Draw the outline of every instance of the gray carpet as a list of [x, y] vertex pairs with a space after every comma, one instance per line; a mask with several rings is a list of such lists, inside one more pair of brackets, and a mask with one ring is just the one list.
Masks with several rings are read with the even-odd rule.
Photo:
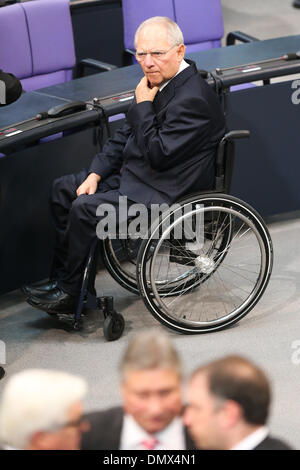
[[[1, 323], [1, 338], [7, 344], [7, 376], [29, 367], [57, 368], [82, 375], [88, 380], [90, 388], [86, 404], [87, 409], [100, 408], [115, 404], [119, 400], [118, 389], [118, 363], [130, 335], [142, 329], [151, 327], [166, 330], [176, 344], [184, 362], [184, 368], [187, 374], [197, 366], [202, 363], [230, 353], [242, 354], [262, 366], [272, 380], [274, 392], [272, 415], [270, 423], [273, 432], [285, 437], [295, 446], [300, 448], [299, 422], [297, 418], [300, 414], [299, 395], [299, 373], [300, 365], [293, 364], [293, 343], [300, 340], [300, 300], [298, 295], [300, 288], [300, 247], [298, 234], [300, 229], [300, 218], [291, 221], [272, 223], [270, 228], [274, 246], [275, 259], [273, 273], [268, 287], [262, 299], [252, 312], [231, 328], [220, 332], [194, 336], [182, 336], [167, 330], [154, 319], [146, 309], [140, 299], [121, 288], [104, 272], [99, 273], [97, 280], [97, 289], [108, 295], [113, 294], [116, 298], [116, 308], [123, 313], [126, 320], [126, 327], [123, 337], [115, 343], [106, 342], [101, 328], [92, 334], [70, 333], [60, 323], [26, 304], [20, 292], [13, 292], [0, 297]], [[2, 388], [5, 379], [0, 382]]]
[[[21, 293], [15, 291], [0, 297], [1, 325], [0, 339], [6, 342], [7, 354], [6, 377], [26, 368], [38, 367], [63, 369], [84, 376], [89, 384], [89, 394], [85, 404], [88, 410], [110, 406], [119, 401], [118, 386], [118, 363], [131, 333], [150, 327], [166, 330], [172, 338], [182, 357], [186, 374], [202, 363], [230, 353], [242, 354], [262, 366], [271, 379], [274, 393], [270, 426], [273, 433], [285, 439], [298, 449], [300, 448], [300, 428], [299, 379], [300, 365], [297, 360], [300, 356], [293, 347], [300, 343], [300, 246], [299, 241], [300, 217], [288, 221], [272, 223], [270, 229], [274, 245], [275, 261], [271, 280], [263, 298], [251, 313], [234, 326], [221, 332], [195, 336], [182, 336], [167, 330], [154, 319], [146, 309], [140, 299], [121, 288], [104, 271], [97, 276], [98, 291], [116, 296], [116, 309], [122, 312], [126, 320], [126, 328], [122, 339], [112, 343], [105, 342], [101, 328], [92, 334], [69, 333], [63, 325], [26, 304]], [[226, 32], [237, 29], [262, 38], [276, 37], [298, 33], [300, 28], [300, 10], [293, 9], [289, 0], [242, 1], [234, 0], [223, 0]], [[0, 389], [5, 384], [6, 378], [0, 382]]]
[[249, 1], [243, 0], [222, 0], [225, 31], [225, 36], [229, 31], [239, 30], [254, 36], [260, 39], [267, 39], [284, 36], [299, 34], [300, 28], [300, 9], [296, 9], [292, 7], [292, 0], [253, 0]]

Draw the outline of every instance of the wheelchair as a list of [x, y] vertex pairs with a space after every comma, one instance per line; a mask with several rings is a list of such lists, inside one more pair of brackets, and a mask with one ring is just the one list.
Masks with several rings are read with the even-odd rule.
[[[106, 239], [101, 243], [100, 249], [105, 267], [115, 280], [127, 290], [141, 296], [146, 307], [159, 322], [177, 332], [185, 334], [196, 334], [217, 331], [234, 324], [251, 311], [263, 294], [270, 278], [273, 262], [273, 254], [272, 241], [267, 227], [261, 216], [249, 205], [238, 198], [228, 195], [233, 172], [235, 140], [249, 137], [249, 131], [243, 130], [226, 133], [218, 145], [216, 156], [214, 189], [208, 192], [201, 192], [184, 197], [166, 213], [162, 213], [151, 226], [146, 238]], [[75, 316], [74, 328], [80, 328], [81, 315], [88, 299], [94, 298], [93, 303], [104, 313], [104, 336], [108, 341], [117, 339], [122, 335], [125, 323], [122, 315], [114, 310], [112, 297], [96, 297], [95, 293], [91, 296], [88, 288], [90, 273], [97, 245], [100, 245], [97, 239], [91, 248], [85, 268], [80, 296]], [[182, 226], [189, 228], [180, 238], [175, 233], [182, 233]]]

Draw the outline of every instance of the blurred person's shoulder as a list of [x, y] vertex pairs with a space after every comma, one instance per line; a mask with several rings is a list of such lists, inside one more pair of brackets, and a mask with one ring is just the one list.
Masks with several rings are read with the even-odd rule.
[[119, 406], [107, 409], [91, 412], [84, 415], [84, 419], [88, 421], [90, 425], [90, 430], [82, 435], [82, 450], [116, 450], [119, 448], [121, 432], [124, 415], [123, 408]]
[[274, 437], [272, 436], [267, 436], [261, 443], [257, 445], [254, 450], [293, 450], [293, 448], [288, 444], [282, 440]]

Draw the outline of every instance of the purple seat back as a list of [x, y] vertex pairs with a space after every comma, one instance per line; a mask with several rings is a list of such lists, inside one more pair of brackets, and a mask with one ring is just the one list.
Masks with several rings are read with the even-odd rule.
[[152, 0], [148, 1], [134, 0], [122, 0], [124, 35], [124, 46], [128, 49], [135, 49], [134, 44], [134, 38], [135, 32], [139, 25], [147, 18], [155, 16], [166, 16], [175, 21], [175, 16], [173, 0]]
[[75, 55], [73, 33], [69, 5], [69, 0], [35, 0], [33, 1], [11, 5], [0, 9], [0, 44], [6, 44], [8, 49], [0, 48], [0, 68], [13, 73], [21, 79], [23, 88], [27, 91], [31, 91], [40, 88], [53, 85], [67, 81], [72, 78], [72, 69], [75, 64]]
[[21, 4], [14, 4], [0, 8], [0, 68], [7, 72], [12, 73], [19, 78], [27, 77], [32, 75], [32, 63], [30, 45], [25, 15]]
[[[199, 46], [199, 48], [192, 51], [210, 48], [220, 46], [220, 42], [224, 34], [222, 8], [220, 0], [174, 0], [176, 21], [179, 25], [183, 33], [187, 45]], [[202, 42], [205, 46], [201, 47]]]
[[135, 0], [123, 0], [124, 44], [125, 48], [134, 49], [134, 35], [137, 28], [141, 22], [150, 17], [157, 16], [166, 16], [177, 22], [182, 30], [188, 53], [220, 46], [224, 31], [223, 24], [222, 9], [220, 0], [151, 0], [147, 1]]

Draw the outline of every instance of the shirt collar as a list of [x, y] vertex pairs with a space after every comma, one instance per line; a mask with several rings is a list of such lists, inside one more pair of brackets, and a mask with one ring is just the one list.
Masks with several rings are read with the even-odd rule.
[[179, 69], [177, 73], [171, 79], [166, 82], [159, 88], [159, 92], [161, 92], [166, 85], [176, 76], [186, 68], [190, 66], [190, 64], [189, 64], [183, 59], [179, 67]]
[[230, 449], [233, 450], [252, 450], [260, 444], [267, 436], [269, 432], [268, 428], [265, 426], [263, 426], [258, 429], [249, 435], [237, 444]]
[[[185, 441], [183, 425], [180, 418], [176, 416], [166, 428], [152, 436], [156, 438], [159, 442], [156, 449], [159, 450], [185, 450]], [[121, 434], [120, 450], [138, 450], [142, 449], [141, 442], [148, 439], [150, 436], [134, 419], [131, 415], [125, 414]]]

